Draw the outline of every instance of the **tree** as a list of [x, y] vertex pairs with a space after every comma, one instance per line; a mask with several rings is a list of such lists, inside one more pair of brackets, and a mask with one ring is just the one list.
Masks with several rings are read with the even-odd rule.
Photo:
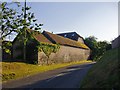
[[26, 6], [26, 0], [25, 1], [24, 7], [22, 7], [22, 13], [21, 14], [16, 17], [18, 17], [18, 21], [20, 29], [18, 30], [20, 30], [19, 33], [24, 36], [24, 41], [23, 39], [24, 44], [23, 42], [24, 46], [24, 60], [26, 60], [26, 45], [29, 37], [26, 36], [27, 32], [26, 34], [28, 28], [36, 30], [40, 30], [41, 28], [39, 27], [43, 25], [44, 24], [40, 24], [34, 23], [38, 20], [36, 19], [35, 18], [34, 13], [32, 13], [29, 11], [31, 7]]
[[[17, 25], [16, 23], [15, 23], [17, 19], [16, 17], [16, 13], [17, 13], [15, 9], [9, 8], [10, 3], [11, 4], [15, 4], [14, 3], [18, 6], [19, 6], [19, 3], [15, 2], [7, 3], [8, 2], [4, 2], [0, 3], [0, 38], [1, 44], [2, 42], [6, 37], [7, 36], [11, 34], [13, 32], [17, 32], [17, 27], [16, 29]], [[5, 45], [3, 44], [2, 46], [5, 52], [10, 54], [11, 52], [7, 47], [11, 46], [11, 42], [7, 42], [7, 44]]]
[[111, 49], [112, 48], [110, 43], [106, 41], [99, 41], [98, 43], [98, 47], [97, 60], [99, 60], [106, 51]]
[[90, 59], [95, 60], [95, 61], [100, 59], [102, 56], [106, 51], [111, 49], [111, 44], [109, 42], [105, 41], [97, 41], [97, 38], [93, 36], [88, 36], [90, 37], [85, 38], [85, 44], [90, 48], [92, 52], [91, 51]]
[[[29, 36], [28, 38], [26, 34], [28, 28], [29, 29], [38, 30], [42, 29], [40, 27], [44, 24], [38, 24], [36, 23], [37, 19], [35, 18], [34, 13], [30, 12], [31, 7], [26, 6], [26, 0], [25, 0], [25, 4], [23, 8], [22, 6], [21, 14], [20, 12], [17, 12], [13, 9], [8, 8], [7, 6], [7, 2], [4, 2], [1, 4], [2, 10], [1, 14], [2, 18], [1, 22], [2, 24], [1, 28], [2, 32], [2, 36], [1, 39], [5, 38], [5, 37], [13, 32], [15, 32], [23, 36], [25, 38], [22, 40], [24, 47], [24, 60], [26, 60], [26, 44], [29, 38]], [[20, 8], [19, 6], [18, 8]]]
[[[10, 5], [6, 2], [2, 2], [4, 3], [0, 3], [0, 10], [1, 8], [0, 15], [0, 29], [1, 27], [0, 31], [1, 29], [0, 35], [1, 33], [0, 39], [3, 40], [6, 36], [11, 34], [13, 32], [17, 32], [17, 27], [18, 25], [16, 23], [17, 19], [16, 16], [16, 12], [17, 14], [16, 10], [8, 7]], [[18, 6], [20, 5], [18, 4], [17, 4]]]
[[94, 60], [96, 56], [96, 54], [98, 51], [97, 47], [98, 48], [97, 42], [97, 38], [93, 36], [88, 36], [90, 37], [85, 38], [85, 40], [84, 40], [86, 45], [91, 49], [91, 52], [90, 59]]

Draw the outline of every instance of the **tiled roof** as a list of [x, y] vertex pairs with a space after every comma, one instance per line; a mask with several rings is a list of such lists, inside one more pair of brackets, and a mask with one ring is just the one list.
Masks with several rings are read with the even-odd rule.
[[[82, 48], [89, 49], [86, 45], [76, 41], [66, 38], [63, 37], [58, 35], [54, 34], [44, 31], [43, 33], [48, 39], [52, 39], [52, 41], [61, 45], [64, 45], [77, 47]], [[47, 36], [48, 34], [48, 38]], [[47, 34], [47, 35], [46, 36], [46, 34]]]
[[[28, 29], [30, 30], [26, 30], [30, 33], [33, 33], [31, 35], [39, 42], [44, 42], [52, 44], [58, 44], [67, 46], [71, 46], [81, 48], [90, 49], [84, 44], [79, 42], [66, 38], [63, 37], [56, 34], [53, 34], [45, 31], [42, 33], [41, 33], [37, 31], [32, 30]], [[46, 36], [46, 34], [47, 34], [47, 35]], [[48, 37], [47, 38], [47, 36], [48, 36]]]
[[37, 41], [42, 42], [53, 43], [47, 39], [44, 35], [37, 31], [29, 30], [27, 31], [30, 32], [35, 32], [31, 34], [33, 35], [33, 36]]

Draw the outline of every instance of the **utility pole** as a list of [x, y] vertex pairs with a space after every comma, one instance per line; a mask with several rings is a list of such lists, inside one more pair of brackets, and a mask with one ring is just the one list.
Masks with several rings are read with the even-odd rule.
[[[23, 57], [26, 62], [26, 45], [27, 41], [26, 40], [26, 28], [27, 28], [25, 24], [24, 26], [24, 46], [23, 50], [24, 48], [23, 52], [24, 50], [24, 56]], [[26, 23], [26, 0], [25, 0], [24, 7], [24, 19]]]

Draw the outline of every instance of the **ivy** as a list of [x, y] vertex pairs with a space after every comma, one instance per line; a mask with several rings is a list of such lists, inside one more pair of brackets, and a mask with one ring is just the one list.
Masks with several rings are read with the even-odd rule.
[[12, 43], [8, 41], [8, 42], [3, 43], [2, 47], [5, 52], [6, 53], [11, 54], [11, 51]]
[[38, 51], [44, 52], [47, 57], [49, 58], [49, 57], [51, 53], [56, 53], [60, 48], [59, 44], [51, 44], [40, 42], [38, 46], [37, 45]]

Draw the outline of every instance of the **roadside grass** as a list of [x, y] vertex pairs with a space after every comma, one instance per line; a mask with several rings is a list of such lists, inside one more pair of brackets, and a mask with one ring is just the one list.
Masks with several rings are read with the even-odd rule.
[[56, 69], [59, 68], [71, 65], [78, 64], [89, 63], [93, 61], [89, 60], [81, 60], [83, 61], [79, 61], [67, 63], [56, 64], [50, 65], [42, 65], [44, 66], [30, 64], [18, 62], [0, 62], [1, 65], [2, 63], [2, 73], [0, 73], [2, 76], [2, 80], [3, 82], [8, 81], [14, 79], [16, 79], [24, 77], [31, 75], [32, 75], [43, 72]]
[[92, 66], [92, 67], [88, 72], [86, 76], [83, 80], [81, 86], [80, 84], [80, 88], [111, 88], [115, 90], [117, 89], [115, 88], [120, 88], [119, 83], [119, 77], [118, 75], [120, 74], [118, 74], [120, 71], [118, 59], [118, 53], [120, 53], [120, 48], [118, 49], [113, 49], [104, 54], [102, 58], [97, 63]]

